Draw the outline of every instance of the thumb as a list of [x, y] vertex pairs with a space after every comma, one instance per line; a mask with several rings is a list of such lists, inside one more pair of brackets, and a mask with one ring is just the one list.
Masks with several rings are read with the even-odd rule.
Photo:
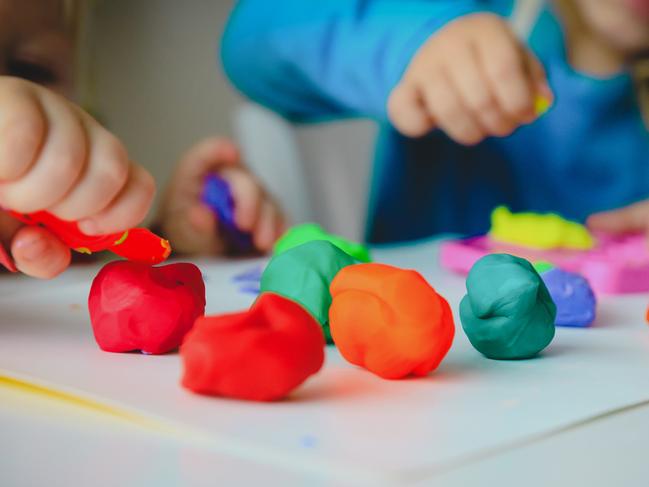
[[9, 270], [18, 270], [30, 276], [45, 279], [54, 277], [67, 268], [70, 262], [70, 249], [44, 228], [26, 226], [1, 210], [0, 212], [0, 246], [11, 250], [11, 256], [6, 252], [0, 252], [0, 263], [4, 264]]
[[623, 208], [599, 213], [595, 214], [588, 218], [587, 225], [590, 229], [613, 234], [617, 234], [646, 232], [649, 228], [649, 201], [643, 201]]
[[14, 235], [11, 246], [11, 251], [17, 267], [21, 272], [36, 278], [47, 279], [55, 277], [61, 273], [69, 266], [71, 258], [71, 250], [52, 234], [45, 229], [39, 227], [23, 226]]

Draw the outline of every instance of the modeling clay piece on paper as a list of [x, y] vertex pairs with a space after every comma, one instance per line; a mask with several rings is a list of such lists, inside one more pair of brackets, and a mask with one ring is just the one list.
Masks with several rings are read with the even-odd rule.
[[242, 253], [249, 252], [254, 248], [253, 242], [250, 233], [240, 231], [236, 223], [234, 211], [235, 211], [233, 196], [228, 182], [216, 175], [211, 175], [206, 178], [204, 189], [202, 196], [202, 201], [216, 214], [219, 226], [219, 230], [228, 244], [232, 249]]
[[108, 250], [131, 261], [153, 264], [159, 263], [167, 259], [171, 252], [171, 248], [168, 241], [163, 239], [144, 228], [137, 228], [113, 234], [98, 236], [87, 236], [80, 231], [76, 222], [64, 221], [45, 211], [28, 214], [23, 214], [11, 211], [11, 215], [26, 224], [44, 227], [53, 234], [66, 245], [77, 252], [90, 254], [99, 251]]
[[523, 246], [531, 248], [548, 250], [555, 249], [566, 249], [589, 250], [594, 246], [594, 239], [586, 227], [578, 223], [569, 221], [556, 214], [512, 213], [505, 207], [497, 207], [492, 214], [491, 230], [488, 235], [495, 241]]
[[189, 390], [202, 394], [257, 401], [271, 401], [283, 398], [305, 381], [309, 377], [319, 371], [324, 361], [324, 339], [319, 326], [310, 314], [297, 303], [273, 293], [263, 293], [248, 311], [218, 316], [207, 316], [199, 318], [181, 347], [181, 355], [184, 366], [182, 385]]
[[554, 268], [540, 273], [542, 278], [557, 308], [557, 314], [555, 322], [556, 326], [585, 327], [591, 325], [595, 318], [596, 310], [596, 298], [587, 280], [579, 274], [568, 272], [558, 268]]
[[460, 316], [463, 328], [472, 345], [486, 357], [494, 359], [523, 359], [533, 357], [549, 345], [555, 334], [556, 307], [542, 279], [530, 263], [523, 259], [505, 254], [493, 254], [480, 259], [469, 272], [466, 283], [467, 293], [460, 303]]
[[507, 253], [522, 257], [533, 262], [543, 261], [567, 271], [580, 274], [587, 280], [595, 293], [614, 294], [649, 292], [649, 250], [646, 244], [646, 237], [642, 234], [615, 236], [599, 233], [589, 238], [578, 225], [574, 231], [570, 240], [574, 246], [580, 242], [585, 248], [592, 239], [594, 246], [586, 250], [579, 248], [540, 249], [527, 247], [523, 245], [500, 242], [487, 235], [445, 242], [440, 247], [440, 261], [442, 266], [453, 271], [466, 274], [475, 263], [483, 256], [494, 253]]
[[96, 341], [101, 349], [111, 352], [141, 351], [148, 354], [162, 354], [177, 349], [197, 318], [205, 312], [205, 288], [200, 270], [192, 264], [181, 263], [155, 267], [146, 264], [123, 261], [117, 261], [105, 265], [93, 281], [88, 302], [90, 317]]
[[547, 98], [540, 95], [537, 95], [534, 100], [534, 110], [537, 117], [541, 116], [548, 112], [552, 105], [551, 101]]
[[292, 248], [314, 240], [323, 240], [328, 241], [360, 262], [370, 262], [371, 260], [369, 249], [363, 245], [326, 232], [322, 227], [314, 223], [309, 223], [291, 227], [276, 243], [274, 249], [275, 255], [280, 254]]
[[261, 283], [261, 292], [273, 292], [295, 301], [305, 307], [314, 317], [322, 327], [327, 343], [332, 343], [329, 327], [329, 308], [331, 304], [331, 298], [329, 286], [336, 275], [342, 268], [357, 263], [352, 257], [328, 241], [316, 240], [292, 248], [272, 258], [262, 276]]
[[330, 327], [334, 342], [345, 359], [368, 370], [385, 379], [398, 379], [410, 376], [424, 376], [436, 369], [448, 351], [454, 338], [454, 321], [447, 301], [433, 289], [420, 274], [412, 270], [405, 270], [381, 264], [358, 264], [346, 267], [340, 271], [331, 284], [332, 304], [330, 311]]

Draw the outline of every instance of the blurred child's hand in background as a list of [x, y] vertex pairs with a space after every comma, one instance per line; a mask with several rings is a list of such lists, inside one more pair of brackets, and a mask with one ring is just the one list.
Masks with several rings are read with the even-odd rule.
[[543, 67], [536, 58], [517, 38], [505, 20], [498, 16], [485, 13], [478, 13], [457, 19], [430, 37], [415, 55], [398, 85], [393, 90], [388, 101], [389, 118], [396, 129], [407, 136], [416, 137], [424, 135], [434, 128], [439, 128], [458, 143], [472, 145], [489, 136], [506, 136], [523, 124], [532, 122], [537, 116], [535, 112], [535, 100], [539, 95], [551, 103], [552, 93], [548, 85]]
[[201, 201], [206, 175], [217, 174], [229, 183], [234, 201], [235, 222], [240, 230], [251, 234], [256, 249], [262, 252], [268, 252], [285, 229], [285, 221], [281, 211], [276, 203], [266, 192], [254, 176], [244, 165], [237, 147], [230, 141], [218, 138], [209, 138], [197, 144], [186, 153], [177, 167], [167, 191], [161, 208], [160, 219], [163, 233], [170, 241], [175, 250], [185, 253], [200, 254], [217, 254], [227, 252], [226, 243], [219, 235], [218, 224], [214, 212]]
[[[140, 223], [148, 212], [155, 190], [155, 183], [147, 171], [131, 162], [122, 144], [110, 133], [74, 104], [52, 91], [30, 82], [12, 77], [0, 76], [0, 207], [26, 213], [47, 210], [61, 219], [79, 221], [79, 227], [85, 234], [94, 235], [123, 231]], [[36, 277], [52, 277], [64, 270], [70, 261], [69, 251], [52, 235], [39, 228], [22, 228], [3, 213], [0, 222], [0, 236], [11, 250], [19, 270]]]
[[634, 233], [645, 233], [649, 240], [649, 200], [646, 200], [618, 209], [595, 214], [588, 218], [587, 225], [591, 230], [600, 231], [615, 235]]

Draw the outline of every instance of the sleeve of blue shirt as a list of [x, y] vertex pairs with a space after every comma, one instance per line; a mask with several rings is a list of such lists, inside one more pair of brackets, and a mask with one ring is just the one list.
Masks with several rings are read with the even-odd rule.
[[386, 118], [386, 101], [391, 90], [396, 84], [417, 50], [431, 34], [455, 18], [474, 12], [488, 10], [482, 1], [472, 0], [240, 0], [231, 17], [222, 42], [222, 59], [226, 73], [239, 90], [253, 100], [270, 108], [295, 121], [310, 121], [346, 117], [370, 117], [381, 120]]

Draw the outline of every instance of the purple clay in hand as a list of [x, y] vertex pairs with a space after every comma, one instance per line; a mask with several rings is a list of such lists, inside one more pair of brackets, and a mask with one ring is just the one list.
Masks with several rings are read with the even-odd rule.
[[565, 271], [557, 267], [540, 274], [557, 308], [557, 313], [555, 322], [556, 326], [585, 327], [590, 325], [595, 319], [596, 299], [591, 287], [587, 280], [579, 274]]
[[202, 201], [216, 214], [219, 225], [219, 230], [230, 247], [239, 252], [244, 253], [252, 251], [254, 247], [250, 233], [241, 231], [237, 226], [234, 217], [234, 201], [230, 187], [227, 181], [220, 177], [215, 175], [210, 175], [206, 178], [202, 197]]

